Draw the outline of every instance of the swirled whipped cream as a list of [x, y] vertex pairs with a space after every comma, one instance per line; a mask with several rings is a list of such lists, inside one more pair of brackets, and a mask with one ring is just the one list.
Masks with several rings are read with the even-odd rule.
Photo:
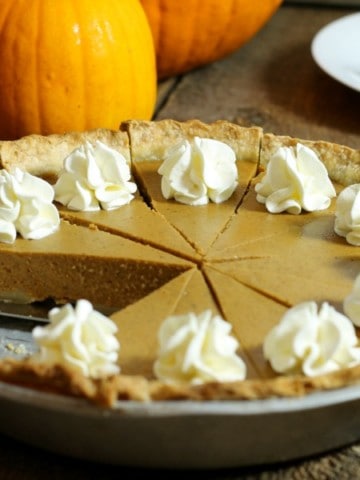
[[11, 173], [5, 170], [0, 170], [0, 241], [9, 244], [14, 242], [18, 232], [24, 239], [39, 239], [47, 236], [53, 233], [58, 229], [60, 221], [58, 212], [53, 203], [54, 193], [50, 184], [43, 180], [17, 168]]
[[94, 211], [102, 209], [109, 210], [115, 209], [129, 203], [134, 197], [137, 187], [135, 183], [131, 182], [131, 174], [129, 164], [121, 153], [99, 141], [93, 145], [87, 142], [76, 149], [64, 160], [64, 167], [54, 187], [55, 193], [55, 200], [73, 210], [82, 211]]
[[195, 137], [192, 143], [186, 140], [173, 148], [168, 152], [158, 172], [162, 176], [161, 183], [162, 194], [167, 199], [173, 198], [178, 202], [190, 205], [204, 205], [211, 201], [217, 203], [225, 202], [232, 195], [238, 184], [238, 176], [235, 153], [231, 147], [224, 143], [213, 139]]
[[335, 212], [335, 222], [334, 227], [335, 233], [340, 236], [345, 237], [347, 242], [352, 245], [360, 246], [360, 184], [355, 184], [347, 187], [342, 190], [337, 198]]
[[328, 173], [325, 167], [313, 150], [299, 143], [294, 148], [290, 147], [280, 147], [271, 158], [267, 166], [266, 173], [255, 187], [257, 194], [257, 200], [265, 205], [267, 209], [270, 213], [279, 213], [285, 211], [292, 214], [299, 214], [303, 209], [309, 212], [327, 209], [331, 202], [331, 198], [336, 196], [335, 190], [329, 178]]
[[344, 312], [357, 327], [360, 327], [360, 273], [356, 278], [354, 283], [353, 288], [349, 295], [345, 298], [343, 302], [343, 306]]
[[67, 304], [60, 308], [56, 307], [50, 310], [49, 315], [50, 323], [44, 327], [38, 326], [33, 329], [33, 338], [39, 347], [39, 351], [35, 358], [40, 361], [48, 363], [65, 365], [89, 377], [98, 378], [118, 373], [119, 369], [117, 362], [120, 345], [116, 337], [117, 327], [113, 321], [95, 310], [89, 301], [81, 299], [77, 301], [76, 306]]
[[158, 331], [159, 341], [159, 356], [154, 365], [154, 373], [160, 379], [166, 381], [180, 381], [198, 384], [210, 381], [228, 381], [243, 380], [246, 375], [246, 367], [243, 361], [236, 353], [238, 342], [234, 337], [230, 335], [231, 325], [216, 314], [214, 317], [209, 309], [198, 315], [192, 313], [176, 316], [171, 316], [166, 319]]
[[289, 309], [282, 318], [279, 324], [272, 329], [265, 338], [263, 347], [264, 355], [275, 371], [280, 373], [297, 374], [302, 373], [309, 377], [334, 371], [343, 368], [353, 366], [360, 363], [360, 350], [354, 326], [346, 316], [338, 312], [326, 302], [322, 304], [319, 310], [316, 302], [308, 301]]

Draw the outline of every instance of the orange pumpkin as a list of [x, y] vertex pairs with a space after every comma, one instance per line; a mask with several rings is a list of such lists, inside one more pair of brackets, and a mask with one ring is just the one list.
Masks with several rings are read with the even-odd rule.
[[147, 14], [154, 38], [157, 60], [158, 78], [160, 79], [188, 71], [196, 67], [201, 66], [221, 58], [237, 49], [255, 35], [281, 4], [282, 0], [140, 0]]
[[130, 118], [151, 119], [156, 99], [156, 77], [155, 54], [151, 33], [145, 13], [138, 0], [0, 0], [0, 139], [13, 139], [31, 133], [48, 133], [90, 129], [101, 127], [117, 129], [121, 121]]

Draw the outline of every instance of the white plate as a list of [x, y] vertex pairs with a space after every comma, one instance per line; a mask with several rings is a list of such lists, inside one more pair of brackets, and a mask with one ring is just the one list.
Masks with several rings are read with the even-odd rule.
[[[125, 466], [167, 468], [215, 468], [249, 466], [283, 462], [321, 453], [353, 443], [360, 440], [360, 385], [327, 392], [316, 393], [300, 398], [271, 399], [254, 401], [199, 402], [183, 401], [146, 403], [118, 401], [114, 409], [102, 409], [81, 400], [0, 383], [0, 432], [37, 447], [81, 459]], [[22, 323], [10, 319], [0, 323], [0, 356], [6, 354], [6, 348], [11, 345], [11, 352], [32, 351], [30, 328], [34, 325], [26, 322]]]
[[355, 90], [360, 91], [360, 13], [355, 13], [338, 19], [324, 27], [317, 33], [312, 42], [311, 49], [312, 55], [317, 64], [328, 74], [340, 82]]

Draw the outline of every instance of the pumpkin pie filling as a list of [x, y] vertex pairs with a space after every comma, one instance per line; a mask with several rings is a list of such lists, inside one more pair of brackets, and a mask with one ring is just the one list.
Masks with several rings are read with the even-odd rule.
[[58, 303], [62, 303], [86, 297], [93, 303], [109, 307], [123, 307], [141, 298], [191, 267], [190, 262], [142, 244], [92, 228], [85, 228], [62, 221], [57, 232], [45, 238], [33, 241], [18, 238], [13, 245], [0, 244], [0, 287], [2, 299], [22, 303], [26, 303], [51, 299]]
[[[271, 150], [283, 142], [281, 138], [262, 133], [260, 129], [241, 129], [223, 122], [207, 125], [197, 122], [134, 122], [123, 123], [120, 130], [128, 135], [134, 174], [140, 193], [130, 205], [113, 212], [74, 212], [60, 207], [63, 220], [59, 232], [45, 239], [31, 242], [17, 239], [13, 247], [0, 245], [1, 270], [11, 272], [13, 289], [5, 290], [6, 274], [0, 280], [2, 297], [16, 295], [34, 282], [48, 299], [51, 276], [59, 290], [53, 298], [63, 301], [86, 298], [95, 303], [114, 306], [119, 309], [111, 317], [118, 327], [118, 338], [121, 344], [120, 358], [121, 374], [112, 378], [100, 380], [82, 379], [65, 367], [37, 365], [30, 359], [21, 361], [3, 360], [0, 364], [0, 378], [5, 381], [39, 386], [39, 377], [48, 379], [47, 388], [51, 388], [51, 378], [61, 370], [64, 379], [62, 393], [79, 395], [109, 406], [118, 398], [149, 399], [173, 399], [262, 398], [274, 395], [299, 395], [315, 389], [334, 388], [359, 381], [360, 367], [355, 367], [309, 379], [302, 376], [280, 377], [271, 369], [262, 352], [263, 339], [288, 308], [306, 300], [327, 301], [340, 310], [343, 299], [350, 291], [360, 267], [360, 261], [355, 248], [334, 233], [334, 200], [328, 210], [297, 215], [269, 213], [256, 199], [255, 189], [258, 162], [265, 166]], [[229, 383], [218, 382], [197, 386], [178, 384], [170, 385], [155, 379], [152, 367], [157, 355], [157, 332], [165, 317], [191, 312], [200, 313], [206, 308], [220, 315], [232, 325], [232, 332], [239, 342], [239, 353], [247, 365], [247, 380]], [[232, 198], [220, 205], [188, 206], [161, 198], [159, 163], [171, 143], [200, 135], [223, 140], [234, 146], [239, 173], [239, 185]], [[341, 151], [341, 158], [348, 149], [326, 143], [326, 157], [331, 176], [346, 185], [350, 167], [344, 171], [342, 159], [338, 166], [329, 153]], [[48, 270], [48, 276], [39, 281], [46, 264], [57, 266]], [[77, 243], [71, 240], [75, 232], [82, 232]], [[357, 152], [349, 149], [349, 158], [355, 159]], [[25, 294], [25, 301], [41, 298]], [[71, 265], [75, 265], [76, 274], [71, 272]], [[15, 273], [18, 264], [22, 273]], [[283, 144], [290, 143], [287, 136]]]
[[101, 210], [93, 212], [73, 211], [61, 206], [59, 208], [61, 217], [69, 222], [87, 227], [95, 226], [100, 230], [125, 237], [145, 245], [149, 245], [195, 262], [198, 261], [199, 255], [191, 246], [165, 219], [148, 206], [140, 195], [136, 194], [135, 198], [128, 204], [123, 206], [119, 209], [111, 211]]

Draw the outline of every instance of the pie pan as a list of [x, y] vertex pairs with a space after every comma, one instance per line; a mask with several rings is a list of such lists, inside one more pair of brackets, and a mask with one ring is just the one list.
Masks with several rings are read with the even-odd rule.
[[197, 469], [234, 467], [277, 463], [322, 453], [354, 442], [360, 438], [360, 386], [321, 393], [314, 393], [302, 398], [258, 400], [254, 401], [202, 402], [185, 401], [144, 403], [129, 401], [118, 401], [114, 409], [101, 409], [80, 400], [0, 383], [0, 425], [3, 433], [26, 443], [61, 454], [81, 459], [126, 466], [156, 468]]
[[[163, 401], [146, 403], [131, 401], [118, 401], [113, 409], [104, 409], [88, 403], [84, 400], [47, 393], [0, 382], [0, 431], [5, 434], [28, 444], [60, 454], [80, 459], [125, 466], [156, 468], [197, 469], [209, 469], [261, 465], [288, 461], [318, 454], [353, 443], [360, 439], [360, 385], [323, 392], [317, 392], [301, 397], [243, 401]], [[0, 330], [0, 356], [30, 353], [34, 348], [31, 338], [32, 321], [21, 321], [6, 317], [1, 319]]]

